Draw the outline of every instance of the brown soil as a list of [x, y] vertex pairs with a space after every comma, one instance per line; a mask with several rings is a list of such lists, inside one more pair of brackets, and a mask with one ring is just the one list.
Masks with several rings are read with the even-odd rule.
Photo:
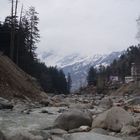
[[41, 92], [41, 89], [39, 85], [37, 84], [36, 80], [29, 75], [27, 74], [22, 70], [7, 57], [3, 55], [0, 55], [0, 97], [3, 97], [9, 99], [17, 98], [22, 99], [30, 100], [34, 101], [38, 101], [42, 99], [42, 96], [46, 96]]
[[132, 82], [127, 84], [123, 84], [120, 88], [110, 94], [114, 95], [122, 95], [120, 96], [125, 95], [140, 95], [140, 81], [138, 82]]

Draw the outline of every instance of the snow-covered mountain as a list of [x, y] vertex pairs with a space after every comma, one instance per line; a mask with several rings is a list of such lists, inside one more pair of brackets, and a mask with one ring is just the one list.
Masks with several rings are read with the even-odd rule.
[[87, 84], [86, 80], [87, 74], [88, 71], [91, 66], [97, 67], [102, 64], [102, 65], [106, 66], [110, 64], [114, 59], [118, 59], [123, 52], [113, 52], [109, 54], [84, 55], [77, 54], [73, 54], [66, 56], [54, 53], [55, 52], [51, 51], [49, 52], [45, 52], [39, 55], [39, 58], [48, 66], [57, 66], [58, 68], [62, 68], [64, 72], [67, 75], [69, 73], [71, 74], [72, 82], [72, 90], [75, 90], [82, 86], [86, 85]]

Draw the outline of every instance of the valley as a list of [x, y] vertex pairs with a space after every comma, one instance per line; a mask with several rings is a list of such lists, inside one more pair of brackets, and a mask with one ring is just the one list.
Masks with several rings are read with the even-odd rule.
[[72, 81], [72, 91], [78, 90], [80, 87], [88, 85], [87, 84], [87, 75], [88, 71], [91, 66], [98, 67], [101, 65], [106, 66], [110, 65], [113, 61], [114, 59], [118, 59], [124, 52], [125, 51], [117, 52], [113, 52], [109, 54], [93, 54], [85, 56], [83, 55], [77, 54], [73, 54], [66, 56], [61, 55], [56, 52], [50, 51], [45, 53], [39, 54], [39, 59], [44, 62], [48, 66], [56, 66], [61, 69], [63, 69], [64, 72], [66, 76], [70, 73]]

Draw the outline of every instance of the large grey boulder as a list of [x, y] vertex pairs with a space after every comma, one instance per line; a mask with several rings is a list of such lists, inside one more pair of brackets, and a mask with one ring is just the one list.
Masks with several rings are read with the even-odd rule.
[[0, 109], [12, 109], [13, 107], [13, 105], [7, 100], [1, 97], [0, 98]]
[[106, 130], [107, 126], [106, 121], [106, 117], [108, 113], [108, 111], [106, 111], [100, 114], [93, 120], [92, 124], [92, 128], [105, 128]]
[[65, 140], [121, 140], [123, 139], [112, 137], [113, 136], [108, 136], [95, 133], [90, 133], [85, 132], [81, 133], [74, 133], [70, 135], [65, 135], [64, 138], [65, 136]]
[[132, 125], [134, 122], [134, 120], [132, 116], [122, 108], [120, 107], [112, 107], [108, 112], [106, 118], [105, 122], [106, 122], [108, 130], [109, 129], [115, 131], [119, 131], [121, 130], [123, 126], [128, 125]]
[[85, 110], [81, 110], [73, 109], [75, 110], [71, 110], [67, 112], [65, 112], [59, 116], [58, 117], [54, 122], [54, 127], [59, 128], [66, 130], [70, 130], [76, 128], [77, 128], [84, 125], [91, 126], [92, 122], [92, 116], [90, 112]]
[[101, 114], [94, 119], [92, 124], [92, 128], [104, 128], [109, 129], [113, 131], [121, 131], [122, 127], [126, 125], [132, 125], [134, 122], [134, 120], [132, 116], [122, 108], [120, 107], [112, 107], [112, 108]]

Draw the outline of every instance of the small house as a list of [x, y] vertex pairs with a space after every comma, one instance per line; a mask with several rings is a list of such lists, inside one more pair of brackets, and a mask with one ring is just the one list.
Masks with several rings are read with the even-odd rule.
[[140, 81], [140, 64], [138, 64], [132, 63], [131, 71], [131, 75], [134, 79], [134, 81]]
[[110, 78], [109, 78], [111, 82], [118, 82], [119, 80], [118, 76], [110, 76]]

